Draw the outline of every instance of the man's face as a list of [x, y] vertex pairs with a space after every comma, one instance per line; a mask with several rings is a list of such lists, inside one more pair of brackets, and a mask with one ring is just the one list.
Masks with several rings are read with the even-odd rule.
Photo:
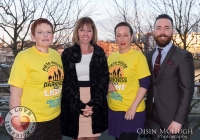
[[155, 24], [153, 33], [154, 39], [156, 43], [159, 47], [164, 47], [168, 44], [169, 44], [172, 39], [173, 33], [174, 33], [171, 22], [169, 19], [161, 18], [162, 19], [158, 19]]

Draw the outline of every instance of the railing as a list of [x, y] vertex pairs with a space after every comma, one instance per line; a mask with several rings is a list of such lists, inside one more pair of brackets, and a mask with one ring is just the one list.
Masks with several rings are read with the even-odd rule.
[[8, 84], [0, 84], [0, 88], [9, 88], [11, 86]]
[[195, 91], [193, 98], [193, 100], [200, 100], [200, 82], [195, 82], [194, 87], [195, 89], [196, 87], [197, 91]]
[[[195, 87], [195, 92], [193, 98], [193, 102], [200, 100], [200, 82], [195, 82], [194, 89]], [[8, 111], [9, 107], [8, 108], [9, 100], [1, 99], [1, 94], [0, 96], [0, 112], [3, 111]], [[199, 110], [197, 114], [197, 112], [190, 112], [189, 117], [187, 118], [192, 118], [193, 122], [196, 116], [197, 119], [200, 115]], [[8, 84], [0, 84], [0, 89], [4, 88], [8, 88], [11, 86]], [[193, 125], [192, 122], [188, 122], [189, 124], [189, 126], [192, 126]], [[197, 104], [198, 108], [200, 108], [200, 103]], [[7, 109], [6, 107], [2, 108], [2, 106], [7, 106]], [[193, 108], [192, 106], [191, 108]], [[1, 133], [1, 129], [0, 131]]]
[[[196, 87], [197, 91], [195, 91], [193, 98], [193, 100], [200, 100], [200, 82], [195, 82], [194, 87]], [[0, 107], [2, 104], [6, 104], [9, 102], [7, 100], [3, 99], [2, 100], [0, 95]], [[8, 84], [0, 84], [0, 88], [8, 88], [11, 86]]]
[[[6, 98], [5, 99], [5, 95], [0, 95], [0, 111], [7, 111], [9, 108], [9, 98]], [[0, 84], [0, 89], [7, 89], [11, 86], [9, 84]], [[8, 96], [6, 95], [8, 97], [9, 95], [8, 93]]]
[[[0, 88], [9, 88], [11, 86], [8, 84], [0, 84]], [[200, 88], [200, 82], [195, 82], [194, 87], [196, 87]], [[194, 97], [194, 99], [200, 99], [200, 97]], [[199, 94], [200, 96], [200, 93]]]

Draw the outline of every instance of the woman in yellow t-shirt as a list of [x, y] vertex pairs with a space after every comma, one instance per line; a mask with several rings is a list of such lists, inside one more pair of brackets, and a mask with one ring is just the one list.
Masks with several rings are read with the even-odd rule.
[[[30, 119], [28, 115], [20, 113], [15, 115], [20, 115], [20, 121], [15, 119], [15, 131], [19, 132], [19, 135], [12, 135], [15, 138], [27, 138], [27, 135], [29, 140], [61, 140], [62, 138], [60, 127], [60, 105], [62, 85], [63, 78], [64, 78], [62, 62], [59, 53], [54, 50], [48, 47], [52, 44], [53, 36], [53, 26], [51, 22], [43, 18], [39, 18], [32, 23], [31, 30], [31, 39], [35, 42], [35, 46], [29, 48], [20, 52], [16, 57], [13, 65], [8, 83], [10, 84], [10, 90], [11, 94], [10, 99], [10, 109], [15, 109], [18, 107], [29, 109], [34, 115], [36, 119]], [[24, 122], [23, 118], [27, 118], [29, 122]], [[25, 128], [24, 124], [29, 124]], [[31, 124], [33, 126], [30, 129]], [[20, 128], [20, 131], [17, 130]], [[21, 133], [25, 135], [21, 135]], [[13, 120], [13, 118], [10, 119]]]
[[117, 24], [114, 30], [115, 34], [116, 41], [119, 47], [119, 51], [112, 54], [108, 57], [108, 64], [110, 75], [110, 80], [108, 98], [109, 111], [108, 112], [108, 134], [114, 136], [118, 140], [137, 140], [138, 135], [137, 131], [144, 128], [145, 116], [145, 108], [144, 97], [146, 93], [147, 89], [149, 85], [149, 76], [150, 74], [146, 59], [144, 55], [141, 52], [131, 49], [131, 43], [133, 39], [133, 31], [130, 25], [126, 22], [122, 22]]

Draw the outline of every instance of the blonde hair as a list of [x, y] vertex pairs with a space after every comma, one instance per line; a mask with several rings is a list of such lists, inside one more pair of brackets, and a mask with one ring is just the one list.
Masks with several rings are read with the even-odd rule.
[[97, 30], [95, 25], [93, 21], [90, 17], [83, 17], [79, 19], [76, 24], [74, 30], [72, 40], [73, 43], [75, 43], [79, 44], [78, 30], [84, 26], [85, 25], [92, 28], [93, 32], [93, 36], [91, 41], [90, 42], [91, 46], [92, 45], [96, 44], [98, 39], [97, 36]]

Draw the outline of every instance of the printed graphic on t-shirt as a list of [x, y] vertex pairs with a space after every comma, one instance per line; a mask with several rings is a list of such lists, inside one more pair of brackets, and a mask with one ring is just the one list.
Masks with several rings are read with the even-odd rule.
[[47, 72], [48, 73], [48, 77], [47, 82], [44, 82], [44, 96], [47, 97], [51, 97], [52, 95], [52, 98], [46, 101], [48, 102], [45, 103], [49, 104], [49, 108], [54, 108], [58, 106], [60, 106], [60, 96], [62, 89], [62, 81], [64, 77], [64, 74], [62, 69], [63, 69], [61, 65], [56, 62], [52, 61], [50, 62], [48, 62], [44, 65], [43, 70]]
[[127, 77], [124, 76], [124, 69], [128, 67], [127, 66], [123, 61], [116, 61], [112, 63], [109, 67], [110, 77], [110, 81], [112, 81], [112, 82], [115, 87], [117, 91], [116, 91], [109, 93], [110, 98], [114, 100], [123, 101], [123, 97], [121, 93], [120, 95], [120, 91], [126, 90], [125, 89], [125, 88], [127, 81]]

